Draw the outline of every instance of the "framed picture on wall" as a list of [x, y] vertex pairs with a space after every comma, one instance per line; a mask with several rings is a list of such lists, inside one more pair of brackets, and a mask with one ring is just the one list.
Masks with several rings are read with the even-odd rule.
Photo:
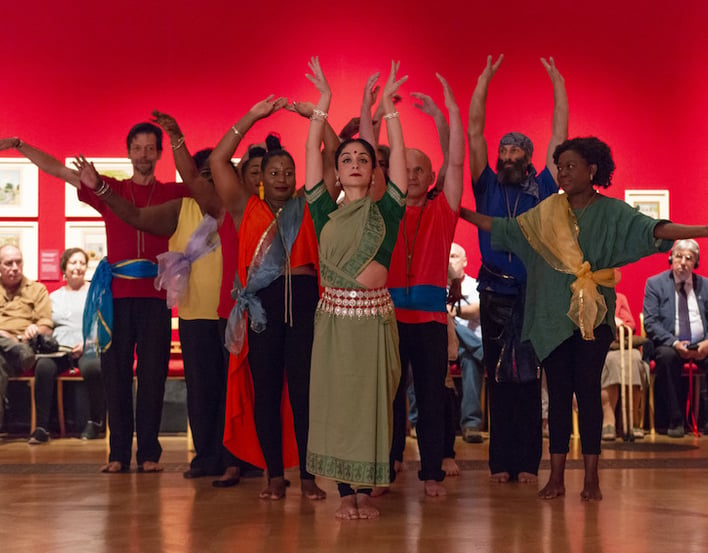
[[38, 182], [39, 176], [37, 167], [25, 158], [0, 158], [0, 217], [38, 217]]
[[[86, 158], [96, 166], [97, 171], [103, 175], [120, 180], [130, 178], [133, 173], [133, 168], [129, 158]], [[93, 218], [101, 217], [100, 213], [87, 204], [78, 200], [76, 188], [67, 182], [65, 185], [65, 217]], [[73, 158], [66, 158], [65, 165], [73, 169]]]
[[636, 208], [642, 213], [656, 219], [669, 219], [669, 190], [625, 190], [625, 202]]
[[23, 257], [23, 272], [25, 276], [33, 280], [37, 280], [38, 276], [38, 222], [0, 222], [0, 245], [11, 244], [17, 247], [21, 250]]
[[89, 260], [86, 276], [87, 280], [91, 279], [94, 273], [96, 267], [102, 258], [106, 256], [107, 252], [107, 248], [105, 224], [99, 221], [83, 221], [79, 222], [65, 222], [65, 248], [77, 247], [81, 248], [87, 253]]

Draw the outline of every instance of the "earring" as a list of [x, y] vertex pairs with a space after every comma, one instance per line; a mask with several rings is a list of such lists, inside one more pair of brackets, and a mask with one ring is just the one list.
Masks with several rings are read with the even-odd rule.
[[259, 197], [262, 201], [264, 198], [264, 186], [262, 181], [259, 182], [258, 193]]
[[372, 172], [371, 182], [370, 183], [370, 188], [374, 188], [375, 186], [375, 176]]
[[341, 185], [340, 180], [338, 175], [337, 174], [335, 184], [337, 188], [341, 188]]

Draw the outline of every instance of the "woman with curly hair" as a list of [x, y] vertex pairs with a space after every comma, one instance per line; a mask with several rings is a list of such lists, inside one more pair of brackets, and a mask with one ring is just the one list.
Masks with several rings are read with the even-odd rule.
[[525, 264], [528, 276], [523, 333], [522, 338], [531, 341], [546, 372], [549, 392], [549, 416], [551, 471], [548, 483], [539, 491], [540, 498], [549, 499], [565, 495], [564, 471], [571, 429], [572, 394], [577, 396], [585, 477], [581, 500], [602, 500], [599, 484], [598, 465], [601, 439], [602, 409], [600, 397], [602, 369], [607, 352], [615, 334], [614, 316], [616, 295], [613, 287], [617, 282], [614, 269], [654, 253], [669, 251], [673, 239], [708, 236], [708, 226], [686, 226], [647, 217], [624, 202], [600, 194], [595, 187], [608, 188], [615, 168], [610, 149], [605, 143], [594, 137], [568, 139], [556, 148], [553, 158], [558, 170], [558, 184], [565, 193], [551, 196], [532, 209], [516, 218], [494, 218], [467, 210], [461, 214], [464, 219], [491, 233], [493, 248], [516, 253]]

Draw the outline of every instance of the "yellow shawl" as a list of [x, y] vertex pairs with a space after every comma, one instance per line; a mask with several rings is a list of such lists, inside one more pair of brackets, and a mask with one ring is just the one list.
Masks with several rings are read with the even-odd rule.
[[619, 280], [619, 273], [609, 268], [592, 271], [589, 261], [585, 261], [577, 239], [579, 231], [578, 222], [565, 194], [557, 194], [549, 197], [536, 207], [517, 217], [520, 227], [529, 244], [554, 270], [576, 276], [576, 280], [571, 284], [572, 297], [567, 315], [580, 330], [583, 338], [587, 340], [594, 340], [594, 329], [605, 320], [607, 308], [604, 298], [597, 289], [597, 285], [613, 288]]

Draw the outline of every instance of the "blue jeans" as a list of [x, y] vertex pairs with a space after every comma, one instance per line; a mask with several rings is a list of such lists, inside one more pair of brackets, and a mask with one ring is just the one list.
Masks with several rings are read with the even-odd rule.
[[480, 429], [482, 425], [482, 414], [480, 396], [484, 369], [479, 361], [466, 349], [461, 347], [459, 350], [459, 356], [458, 361], [461, 371], [462, 391], [462, 395], [460, 407], [460, 426], [462, 429], [467, 428]]

